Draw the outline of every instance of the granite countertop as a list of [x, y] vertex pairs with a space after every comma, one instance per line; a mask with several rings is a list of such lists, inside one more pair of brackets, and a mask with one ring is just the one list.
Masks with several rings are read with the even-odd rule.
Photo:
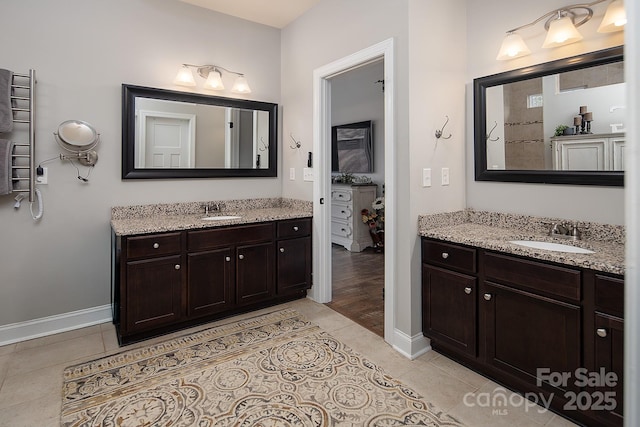
[[[625, 275], [624, 259], [625, 255], [624, 242], [624, 228], [620, 226], [610, 226], [602, 224], [586, 223], [583, 240], [573, 240], [548, 236], [546, 232], [549, 228], [548, 223], [562, 221], [553, 219], [466, 210], [448, 214], [425, 215], [420, 217], [419, 234], [420, 236], [523, 256], [620, 275]], [[595, 252], [591, 254], [581, 254], [535, 249], [511, 243], [512, 240], [533, 240], [564, 244], [591, 250]]]
[[211, 212], [209, 216], [227, 215], [240, 216], [240, 219], [217, 220], [213, 221], [201, 219], [205, 216], [200, 205], [207, 202], [154, 205], [128, 206], [112, 208], [111, 227], [116, 235], [121, 236], [144, 234], [173, 231], [212, 228], [231, 225], [239, 225], [280, 220], [312, 217], [312, 207], [310, 202], [296, 201], [284, 199], [254, 199], [239, 201], [208, 202], [211, 204], [224, 202], [225, 206], [220, 212]]

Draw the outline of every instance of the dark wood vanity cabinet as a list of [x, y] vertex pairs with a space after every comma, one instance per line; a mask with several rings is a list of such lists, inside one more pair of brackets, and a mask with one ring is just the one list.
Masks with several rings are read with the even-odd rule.
[[422, 321], [424, 334], [438, 342], [439, 344], [473, 357], [477, 355], [477, 309], [477, 278], [475, 277], [476, 259], [475, 249], [466, 248], [427, 240], [422, 241], [423, 256], [422, 277], [423, 289], [422, 295], [423, 313]]
[[[123, 265], [128, 284], [123, 293], [122, 307], [124, 314], [121, 319], [128, 331], [137, 332], [148, 330], [172, 323], [180, 320], [182, 316], [181, 301], [181, 291], [184, 274], [183, 263], [183, 258], [181, 254], [181, 233], [166, 233], [158, 236], [150, 236], [132, 237], [126, 241], [125, 248], [129, 256]], [[153, 294], [152, 299], [146, 297]]]
[[311, 273], [312, 269], [311, 262], [312, 258], [311, 235], [311, 219], [296, 219], [292, 220], [280, 221], [277, 226], [277, 293], [283, 295], [293, 295], [303, 293], [311, 286]]
[[[479, 307], [482, 350], [484, 362], [497, 368], [534, 386], [545, 380], [538, 376], [538, 368], [547, 368], [552, 372], [573, 372], [581, 366], [581, 271], [487, 251], [480, 251], [480, 263], [482, 267]], [[550, 387], [558, 394], [565, 394], [565, 387]]]
[[588, 308], [585, 318], [585, 364], [593, 372], [603, 371], [615, 374], [615, 380], [598, 387], [596, 391], [607, 393], [615, 400], [615, 407], [605, 411], [593, 411], [592, 415], [598, 419], [602, 425], [608, 425], [615, 426], [622, 425], [623, 421], [624, 327], [624, 280], [619, 277], [591, 272], [586, 275], [585, 281], [588, 285], [589, 292], [585, 294], [585, 304]]
[[[623, 324], [624, 279], [620, 276], [602, 274], [591, 270], [571, 267], [422, 237], [422, 312], [423, 334], [430, 338], [433, 348], [521, 393], [540, 393], [553, 398], [551, 408], [585, 425], [622, 426]], [[590, 387], [581, 383], [577, 369], [588, 373], [601, 372], [613, 373], [621, 380], [604, 387]], [[603, 392], [611, 392], [615, 408], [610, 410], [586, 405], [586, 399], [595, 404]], [[571, 374], [570, 379], [563, 384], [551, 382], [548, 372]], [[572, 407], [576, 396], [579, 400], [577, 410]]]
[[189, 302], [188, 306], [191, 313], [199, 311], [205, 314], [220, 312], [236, 306], [247, 305], [274, 297], [274, 257], [273, 253], [274, 223], [267, 223], [223, 228], [191, 231], [187, 232], [189, 264], [187, 292]]
[[195, 324], [305, 296], [311, 284], [311, 218], [299, 219], [134, 236], [113, 236], [112, 265], [112, 293], [114, 321], [121, 345]]

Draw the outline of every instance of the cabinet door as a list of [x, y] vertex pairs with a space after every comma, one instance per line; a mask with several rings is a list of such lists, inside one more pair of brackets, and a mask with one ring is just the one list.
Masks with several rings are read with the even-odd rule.
[[[479, 298], [480, 312], [482, 317], [480, 333], [485, 337], [484, 347], [486, 352], [486, 362], [510, 374], [535, 384], [539, 368], [545, 368], [551, 372], [574, 373], [580, 366], [581, 342], [580, 307], [527, 292], [489, 282], [484, 282]], [[558, 390], [576, 389], [570, 380], [567, 388], [561, 387]]]
[[278, 242], [277, 261], [277, 291], [279, 295], [295, 293], [307, 289], [311, 286], [311, 237], [300, 238], [287, 240], [282, 240]]
[[233, 286], [234, 280], [233, 274], [234, 256], [232, 248], [223, 248], [215, 250], [192, 254], [188, 254], [187, 304], [188, 316], [194, 317], [217, 313], [231, 308], [234, 304]]
[[595, 313], [595, 353], [596, 371], [599, 372], [603, 367], [606, 372], [612, 372], [616, 374], [618, 380], [614, 386], [608, 387], [599, 387], [594, 391], [605, 392], [613, 392], [616, 400], [616, 406], [610, 414], [607, 414], [612, 420], [617, 421], [621, 426], [623, 413], [623, 379], [624, 367], [623, 363], [624, 349], [623, 341], [624, 339], [624, 323], [623, 319], [599, 313]]
[[450, 348], [475, 357], [477, 353], [476, 346], [476, 278], [471, 276], [423, 264], [422, 280], [423, 326], [424, 335]]
[[239, 305], [244, 305], [265, 300], [272, 297], [274, 293], [274, 270], [275, 262], [273, 252], [274, 242], [265, 242], [267, 243], [238, 246], [236, 249], [236, 303]]
[[182, 279], [181, 256], [175, 256], [128, 262], [126, 266], [127, 272], [126, 295], [122, 302], [124, 309], [122, 316], [126, 325], [126, 333], [142, 331], [172, 323], [181, 318], [181, 299]]

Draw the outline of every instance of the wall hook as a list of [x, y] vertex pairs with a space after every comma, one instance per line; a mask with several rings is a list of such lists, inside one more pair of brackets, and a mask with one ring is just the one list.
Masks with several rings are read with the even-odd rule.
[[262, 143], [262, 147], [259, 147], [260, 152], [261, 151], [265, 151], [269, 149], [269, 145], [264, 142], [264, 138], [262, 137], [260, 137], [260, 142]]
[[449, 139], [453, 136], [450, 134], [445, 137], [442, 136], [445, 128], [449, 121], [449, 117], [448, 116], [444, 116], [446, 117], [446, 121], [440, 130], [436, 130], [435, 133], [436, 138], [438, 139], [442, 138], [443, 139]]
[[290, 136], [293, 141], [295, 145], [291, 145], [290, 143], [290, 148], [296, 150], [294, 149], [299, 149], [301, 146], [301, 142], [296, 140], [293, 136], [291, 132], [290, 135]]
[[492, 139], [491, 136], [492, 132], [496, 129], [497, 125], [497, 121], [493, 122], [495, 123], [493, 127], [489, 132], [489, 133], [486, 137], [487, 140], [490, 141], [494, 142], [499, 140], [500, 138], [499, 136]]

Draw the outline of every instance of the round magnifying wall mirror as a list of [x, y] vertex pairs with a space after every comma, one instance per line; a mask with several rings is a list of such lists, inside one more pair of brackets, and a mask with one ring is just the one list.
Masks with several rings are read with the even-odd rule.
[[93, 126], [86, 122], [78, 120], [68, 120], [61, 123], [55, 133], [57, 141], [61, 148], [66, 151], [74, 154], [73, 158], [77, 159], [82, 165], [93, 166], [97, 161], [97, 153], [93, 150], [99, 142], [99, 135]]

